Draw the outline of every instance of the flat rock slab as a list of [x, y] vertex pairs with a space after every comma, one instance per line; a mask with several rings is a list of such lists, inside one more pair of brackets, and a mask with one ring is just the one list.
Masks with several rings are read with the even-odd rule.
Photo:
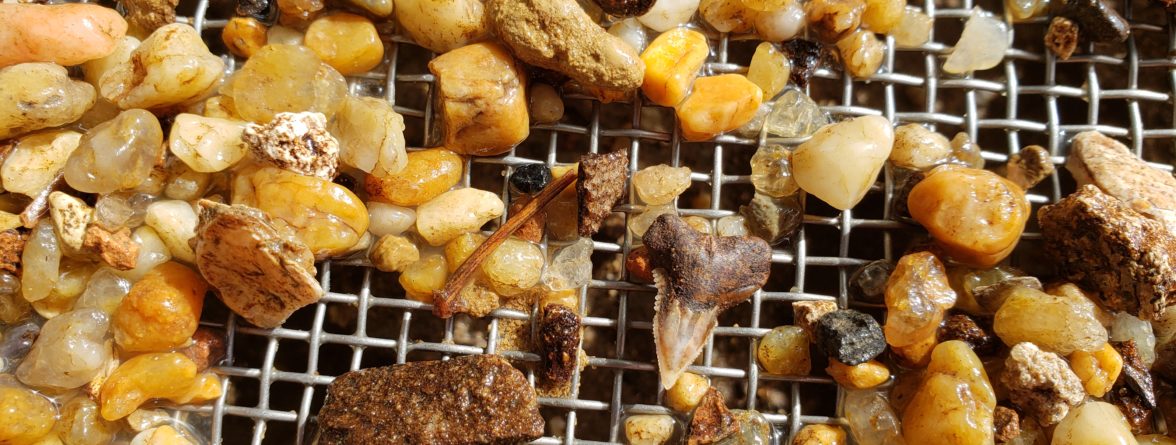
[[1176, 233], [1176, 176], [1152, 167], [1136, 156], [1123, 144], [1098, 132], [1090, 131], [1077, 134], [1072, 142], [1071, 152], [1065, 165], [1079, 185], [1094, 184], [1107, 194], [1119, 199], [1135, 210], [1164, 223], [1169, 230]]
[[417, 362], [349, 372], [335, 379], [329, 387], [325, 403], [319, 414], [321, 433], [319, 443], [324, 445], [419, 444], [511, 444], [531, 441], [541, 437], [545, 424], [539, 413], [535, 392], [522, 373], [501, 357], [493, 355], [462, 356], [446, 361]]

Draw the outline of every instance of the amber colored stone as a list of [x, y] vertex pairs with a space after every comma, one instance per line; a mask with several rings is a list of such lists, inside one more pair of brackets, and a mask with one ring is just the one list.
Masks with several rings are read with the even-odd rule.
[[676, 109], [676, 114], [681, 125], [683, 137], [689, 141], [700, 141], [710, 139], [722, 133], [736, 129], [744, 125], [754, 117], [763, 100], [763, 91], [741, 74], [726, 74], [700, 78], [695, 81], [694, 90]]

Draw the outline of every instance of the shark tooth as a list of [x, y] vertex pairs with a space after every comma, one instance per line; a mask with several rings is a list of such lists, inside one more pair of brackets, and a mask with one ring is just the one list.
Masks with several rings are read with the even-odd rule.
[[692, 229], [676, 215], [666, 214], [657, 218], [646, 233], [644, 240], [653, 268], [654, 280], [658, 293], [655, 299], [656, 313], [652, 324], [661, 382], [664, 388], [669, 389], [685, 369], [696, 359], [717, 323], [717, 316], [727, 309], [746, 300], [749, 296], [766, 283], [770, 272], [771, 250], [768, 244], [760, 238], [741, 236], [719, 237], [698, 232]]

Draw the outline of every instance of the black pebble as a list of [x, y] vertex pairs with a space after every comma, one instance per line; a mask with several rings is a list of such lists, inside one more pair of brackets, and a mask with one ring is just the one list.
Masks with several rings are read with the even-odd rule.
[[509, 178], [511, 189], [518, 193], [529, 194], [539, 193], [552, 179], [551, 171], [547, 166], [540, 164], [526, 164], [516, 168]]
[[1065, 17], [1079, 24], [1079, 33], [1082, 38], [1089, 41], [1109, 43], [1122, 42], [1126, 40], [1131, 32], [1128, 22], [1112, 7], [1100, 0], [1055, 0], [1050, 3], [1051, 12], [1055, 15]]
[[894, 262], [887, 260], [876, 260], [860, 267], [851, 275], [848, 285], [848, 290], [851, 298], [855, 300], [873, 303], [880, 303], [884, 301], [884, 294], [887, 282], [895, 267]]
[[820, 64], [822, 47], [820, 43], [813, 41], [797, 38], [783, 43], [783, 50], [789, 57], [791, 64], [790, 80], [800, 88], [804, 88], [808, 83], [811, 77]]
[[237, 0], [236, 5], [236, 15], [244, 17], [252, 17], [257, 19], [267, 25], [271, 25], [275, 23], [277, 16], [276, 0]]
[[881, 327], [874, 318], [864, 313], [849, 309], [843, 309], [828, 313], [818, 320], [816, 332], [818, 346], [831, 358], [850, 366], [866, 362], [880, 355], [884, 350], [886, 346], [885, 338]]

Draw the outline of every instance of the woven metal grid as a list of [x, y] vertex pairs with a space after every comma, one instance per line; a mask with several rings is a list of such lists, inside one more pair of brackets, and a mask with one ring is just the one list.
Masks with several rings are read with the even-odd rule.
[[[1043, 146], [1062, 164], [1070, 135], [1093, 128], [1125, 141], [1135, 152], [1171, 172], [1171, 143], [1176, 136], [1172, 95], [1176, 88], [1176, 34], [1159, 8], [1141, 3], [1118, 5], [1133, 25], [1133, 36], [1123, 45], [1088, 47], [1067, 62], [1058, 61], [1040, 47], [1045, 18], [1014, 25], [1015, 44], [999, 67], [962, 78], [945, 75], [939, 70], [974, 2], [969, 0], [949, 4], [915, 0], [936, 22], [931, 41], [919, 48], [897, 49], [888, 38], [884, 67], [868, 81], [853, 80], [831, 70], [819, 70], [809, 92], [836, 118], [879, 113], [897, 123], [923, 122], [950, 136], [962, 130], [980, 144], [990, 168], [1004, 163], [1008, 155], [1033, 142]], [[333, 376], [348, 370], [448, 356], [499, 352], [517, 362], [539, 362], [535, 354], [498, 350], [497, 331], [503, 320], [529, 320], [531, 313], [500, 309], [485, 319], [483, 345], [455, 332], [455, 319], [437, 324], [426, 305], [395, 295], [395, 278], [355, 263], [322, 263], [319, 274], [326, 297], [296, 314], [283, 328], [264, 330], [249, 326], [224, 310], [207, 310], [203, 324], [226, 329], [229, 342], [227, 364], [216, 369], [224, 376], [226, 395], [208, 406], [187, 408], [182, 416], [198, 426], [208, 426], [212, 443], [310, 443], [315, 413]], [[828, 377], [778, 377], [759, 372], [755, 360], [756, 339], [773, 327], [788, 323], [791, 301], [815, 299], [835, 300], [841, 307], [877, 308], [848, 298], [847, 279], [855, 268], [877, 258], [896, 258], [918, 229], [889, 217], [890, 201], [895, 191], [894, 174], [888, 170], [857, 210], [838, 213], [809, 198], [804, 226], [794, 239], [774, 249], [774, 280], [742, 307], [739, 317], [723, 317], [694, 372], [731, 384], [743, 397], [731, 408], [762, 409], [784, 444], [805, 423], [842, 423], [839, 391]], [[642, 121], [659, 109], [648, 104], [601, 104], [582, 97], [568, 97], [569, 104], [580, 101], [583, 121], [534, 126], [528, 144], [546, 147], [538, 152], [468, 160], [463, 181], [467, 186], [491, 171], [505, 201], [509, 196], [503, 179], [513, 165], [536, 162], [552, 165], [573, 161], [580, 153], [610, 150], [609, 141], [628, 147], [632, 171], [661, 161], [680, 166], [687, 159], [708, 161], [693, 167], [694, 203], [676, 202], [681, 213], [715, 220], [734, 213], [738, 199], [750, 198], [747, 160], [760, 142], [727, 135], [705, 144], [682, 143], [673, 126], [651, 129]], [[653, 306], [652, 288], [620, 279], [602, 279], [599, 269], [589, 288], [581, 292], [581, 306], [614, 305], [602, 315], [586, 314], [583, 325], [603, 347], [590, 348], [587, 368], [573, 377], [579, 383], [589, 374], [607, 388], [581, 388], [565, 398], [539, 398], [549, 429], [539, 443], [587, 443], [624, 441], [623, 419], [631, 413], [669, 413], [662, 405], [652, 349], [635, 343], [650, 341], [651, 319], [629, 315], [637, 306]], [[374, 72], [350, 79], [353, 93], [387, 98], [423, 134], [409, 146], [420, 146], [433, 138], [432, 77], [418, 59], [410, 71], [408, 61], [431, 56], [405, 38], [386, 34], [386, 63]], [[744, 72], [754, 41], [714, 34], [712, 57], [705, 69], [711, 73]], [[196, 26], [214, 48], [228, 16], [210, 10], [231, 11], [231, 6], [198, 0], [180, 20]], [[1073, 186], [1063, 171], [1029, 194], [1035, 207], [1058, 199]], [[596, 238], [594, 259], [627, 254], [635, 243], [628, 231], [617, 243]], [[1030, 227], [1013, 263], [1030, 255], [1039, 236]], [[341, 332], [332, 332], [330, 318], [337, 313], [349, 314]], [[631, 200], [617, 209], [626, 218], [644, 208]], [[739, 343], [739, 363], [723, 359]], [[1001, 4], [985, 2], [981, 7], [1000, 14]], [[628, 118], [619, 126], [606, 125], [616, 115]], [[769, 387], [785, 399], [764, 395]], [[231, 69], [241, 62], [225, 55]], [[801, 140], [772, 141], [794, 146]]]

